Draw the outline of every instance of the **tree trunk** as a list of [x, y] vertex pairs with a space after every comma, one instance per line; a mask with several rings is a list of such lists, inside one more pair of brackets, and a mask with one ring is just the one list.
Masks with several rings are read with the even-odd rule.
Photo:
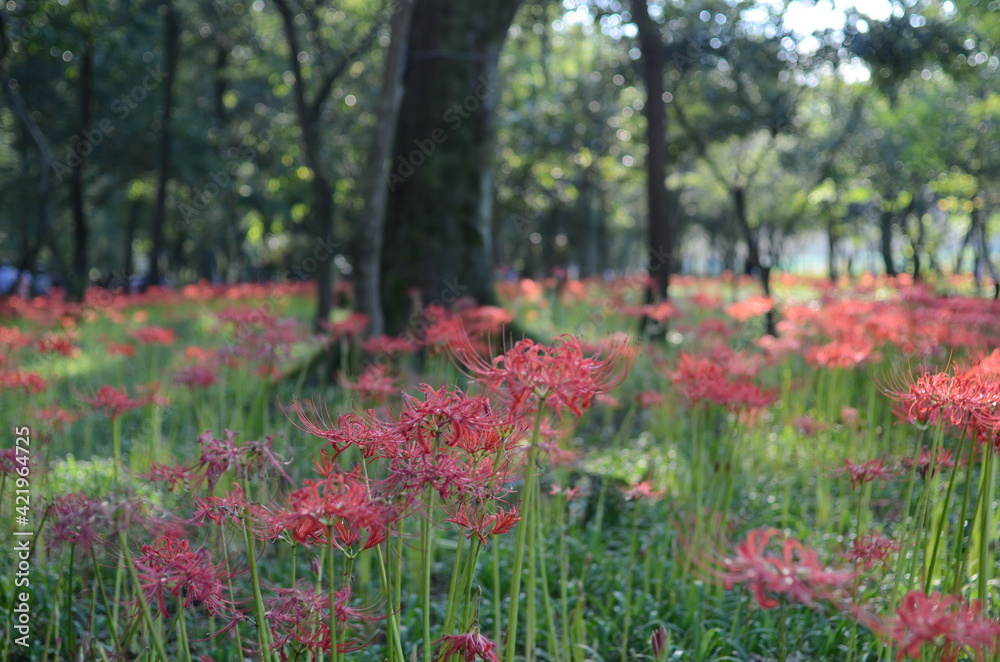
[[162, 127], [159, 137], [159, 150], [157, 184], [157, 191], [152, 218], [150, 268], [149, 277], [146, 282], [146, 286], [159, 285], [162, 277], [160, 266], [163, 250], [163, 238], [166, 219], [166, 197], [170, 174], [171, 158], [171, 114], [173, 106], [173, 91], [178, 59], [178, 49], [180, 32], [177, 17], [172, 0], [167, 0], [165, 7], [164, 40], [166, 63], [162, 112]]
[[[978, 208], [974, 208], [972, 213], [974, 221], [978, 221], [978, 237], [982, 259], [993, 281], [993, 299], [996, 300], [1000, 299], [1000, 274], [993, 262], [989, 246], [986, 223], [982, 217], [988, 217], [988, 213]], [[978, 197], [985, 200], [985, 194], [980, 192]]]
[[388, 193], [385, 176], [388, 161], [391, 157], [394, 133], [403, 96], [403, 78], [414, 0], [397, 0], [390, 28], [391, 41], [386, 57], [382, 85], [377, 103], [375, 128], [364, 174], [364, 208], [355, 239], [356, 252], [355, 269], [355, 309], [369, 317], [368, 335], [375, 336], [383, 334], [385, 326], [381, 300], [380, 268]]
[[836, 248], [839, 238], [833, 214], [830, 214], [827, 218], [828, 259], [828, 278], [831, 283], [836, 283], [838, 276], [836, 260], [837, 259]]
[[[772, 270], [772, 264], [764, 265], [761, 260], [758, 242], [758, 233], [754, 232], [750, 225], [746, 205], [746, 190], [742, 187], [735, 187], [730, 190], [737, 222], [747, 244], [748, 251], [745, 269], [747, 275], [755, 275], [760, 283], [765, 297], [771, 298], [771, 291], [770, 282]], [[765, 314], [765, 330], [768, 335], [777, 337], [775, 308], [772, 304], [772, 309]]]
[[922, 280], [923, 275], [922, 254], [924, 250], [925, 236], [925, 228], [922, 216], [919, 212], [914, 214], [917, 228], [916, 238], [912, 241], [913, 257], [913, 278], [914, 282], [918, 282]]
[[674, 225], [668, 205], [666, 182], [667, 147], [666, 142], [666, 111], [663, 99], [664, 89], [664, 46], [659, 26], [649, 15], [647, 0], [633, 0], [631, 4], [640, 43], [643, 81], [646, 89], [646, 102], [642, 108], [646, 122], [648, 147], [646, 158], [649, 256], [648, 269], [651, 278], [647, 288], [646, 298], [648, 302], [668, 299], [670, 274], [673, 266], [674, 238]]
[[891, 211], [882, 210], [880, 217], [881, 247], [882, 256], [885, 266], [886, 275], [890, 277], [896, 277], [898, 274], [895, 265], [892, 252], [892, 230], [894, 217]]
[[[48, 240], [51, 229], [54, 225], [54, 214], [53, 175], [57, 170], [57, 165], [48, 142], [40, 128], [31, 115], [17, 87], [13, 85], [7, 73], [0, 68], [0, 84], [6, 92], [10, 100], [10, 107], [13, 113], [35, 145], [39, 155], [39, 220], [33, 239], [26, 226], [24, 247], [16, 266], [21, 274], [32, 267], [38, 254]], [[3, 13], [0, 13], [0, 60], [4, 57], [8, 50]], [[21, 276], [17, 280], [7, 292], [0, 291], [0, 299], [16, 292]]]
[[128, 216], [123, 239], [123, 259], [122, 286], [126, 292], [129, 292], [130, 281], [134, 268], [134, 256], [132, 247], [135, 237], [135, 233], [138, 226], [139, 220], [141, 204], [140, 199], [137, 198], [130, 201], [129, 206]]
[[448, 0], [415, 0], [404, 85], [405, 89], [395, 135], [395, 156], [386, 180], [389, 188], [384, 247], [381, 264], [383, 303], [387, 330], [394, 333], [407, 327], [411, 288], [417, 291], [423, 304], [435, 302], [448, 305], [465, 295], [484, 305], [495, 302], [491, 270], [491, 234], [496, 106], [499, 97], [498, 62], [500, 51], [520, 0], [486, 0], [476, 3], [455, 3]]
[[[68, 299], [82, 301], [89, 277], [88, 256], [89, 230], [87, 224], [83, 178], [86, 156], [81, 149], [77, 149], [78, 163], [71, 173], [71, 210], [73, 222], [73, 243], [72, 272], [66, 295]], [[79, 145], [85, 140], [90, 130], [92, 119], [93, 93], [93, 59], [92, 40], [88, 34], [81, 58], [80, 73], [79, 123], [78, 127]], [[87, 12], [87, 3], [83, 2], [82, 9], [85, 16]]]

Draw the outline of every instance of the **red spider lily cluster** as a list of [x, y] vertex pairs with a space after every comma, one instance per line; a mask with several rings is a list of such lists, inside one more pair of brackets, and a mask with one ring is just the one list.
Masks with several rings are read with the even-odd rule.
[[491, 392], [501, 394], [509, 401], [512, 410], [522, 414], [536, 411], [543, 403], [549, 410], [558, 415], [566, 409], [579, 416], [598, 394], [605, 393], [617, 386], [623, 379], [628, 365], [634, 356], [626, 338], [613, 338], [593, 356], [585, 356], [578, 340], [571, 336], [560, 336], [552, 346], [541, 345], [529, 339], [519, 341], [502, 355], [490, 361], [477, 354], [470, 345], [453, 348], [454, 356], [472, 378], [484, 385]]
[[104, 410], [105, 415], [114, 420], [126, 412], [148, 405], [151, 401], [147, 398], [133, 398], [123, 389], [119, 389], [104, 384], [92, 398], [80, 398], [82, 402], [89, 405], [96, 410]]
[[471, 632], [444, 636], [435, 643], [440, 645], [437, 660], [442, 661], [452, 660], [456, 656], [464, 662], [474, 662], [479, 659], [488, 662], [500, 662], [500, 658], [496, 650], [497, 644], [479, 633], [477, 629]]
[[[297, 651], [331, 652], [332, 637], [330, 629], [330, 600], [326, 594], [304, 580], [291, 588], [273, 588], [265, 604], [267, 619], [275, 650], [282, 650], [288, 647]], [[386, 618], [381, 605], [376, 604], [363, 607], [351, 607], [352, 593], [349, 586], [335, 592], [334, 608], [335, 617], [339, 624], [336, 650], [342, 654], [360, 650], [371, 644], [380, 633], [380, 622]]]
[[852, 491], [863, 484], [872, 482], [877, 479], [884, 481], [892, 480], [900, 475], [899, 471], [885, 467], [883, 459], [872, 459], [858, 464], [846, 459], [844, 468], [834, 470], [833, 474], [846, 474], [849, 478]]
[[853, 540], [852, 545], [844, 556], [856, 566], [869, 570], [878, 565], [888, 569], [888, 561], [891, 554], [899, 550], [899, 545], [891, 540], [879, 534], [865, 534]]
[[143, 545], [139, 556], [134, 559], [135, 568], [146, 600], [157, 608], [162, 617], [167, 618], [171, 612], [167, 603], [177, 601], [186, 608], [202, 604], [211, 615], [226, 614], [232, 606], [223, 597], [223, 583], [227, 577], [222, 568], [213, 564], [208, 550], [192, 550], [189, 541], [165, 536], [159, 538], [152, 544]]
[[903, 420], [920, 424], [943, 425], [967, 435], [982, 443], [996, 443], [1000, 436], [1000, 375], [995, 367], [998, 354], [996, 350], [992, 355], [982, 358], [964, 371], [955, 366], [951, 371], [935, 373], [926, 372], [898, 386], [885, 388], [886, 394], [897, 403], [896, 414]]
[[854, 578], [856, 573], [846, 570], [833, 570], [821, 565], [817, 552], [793, 538], [784, 539], [780, 555], [768, 552], [771, 539], [782, 537], [779, 531], [772, 529], [750, 531], [745, 540], [736, 547], [735, 554], [722, 560], [715, 572], [727, 588], [740, 584], [746, 584], [754, 594], [761, 608], [770, 609], [778, 606], [778, 596], [783, 596], [794, 602], [810, 605], [818, 599], [831, 599], [838, 589], [844, 589]]
[[893, 618], [883, 626], [899, 648], [897, 659], [921, 659], [922, 651], [925, 646], [940, 650], [940, 659], [946, 662], [955, 662], [963, 652], [969, 652], [980, 662], [991, 659], [1000, 651], [1000, 624], [983, 616], [979, 602], [968, 604], [956, 597], [933, 593], [929, 595], [915, 590], [904, 596]]
[[712, 403], [732, 409], [752, 409], [768, 407], [775, 402], [777, 396], [775, 392], [765, 390], [742, 377], [735, 377], [720, 363], [710, 358], [693, 356], [682, 352], [676, 369], [671, 376], [671, 380], [687, 401], [693, 404]]
[[[698, 316], [723, 311], [723, 298], [703, 293], [656, 306], [628, 307], [639, 279], [610, 283], [514, 283], [509, 289], [540, 307], [553, 305], [544, 288], [558, 288], [563, 299], [615, 302], [615, 314], [671, 322], [685, 351], [648, 347], [656, 368], [643, 375], [648, 390], [621, 400], [609, 394], [635, 359], [635, 350], [617, 338], [596, 346], [569, 335], [548, 344], [522, 339], [494, 358], [488, 354], [513, 316], [494, 307], [426, 308], [418, 328], [408, 335], [361, 340], [369, 320], [358, 314], [328, 325], [324, 336], [311, 337], [296, 323], [251, 300], [261, 290], [194, 288], [191, 296], [230, 302], [217, 317], [224, 346], [170, 349], [163, 389], [185, 404], [215, 404], [201, 390], [260, 384], [242, 370], [273, 378], [299, 343], [339, 342], [350, 356], [345, 373], [331, 389], [347, 402], [353, 392], [362, 408], [347, 414], [324, 402], [295, 401], [287, 412], [293, 424], [325, 445], [305, 479], [288, 469], [287, 449], [302, 447], [294, 434], [280, 453], [273, 437], [241, 442], [235, 432], [202, 433], [182, 464], [164, 463], [162, 453], [151, 456], [138, 477], [178, 494], [116, 502], [129, 488], [102, 499], [71, 493], [46, 502], [45, 533], [49, 549], [67, 555], [84, 552], [125, 562], [111, 534], [142, 534], [149, 545], [128, 544], [143, 596], [166, 622], [184, 608], [214, 615], [225, 632], [267, 631], [262, 642], [242, 641], [243, 655], [287, 659], [350, 652], [391, 637], [387, 622], [415, 601], [405, 573], [421, 545], [413, 529], [447, 529], [448, 545], [432, 546], [436, 567], [447, 550], [462, 549], [474, 575], [479, 548], [498, 549], [498, 537], [533, 529], [526, 479], [544, 463], [558, 483], [532, 493], [566, 498], [542, 503], [570, 519], [591, 504], [571, 503], [588, 479], [579, 477], [583, 444], [566, 444], [572, 418], [597, 405], [607, 420], [588, 419], [595, 428], [629, 419], [635, 404], [648, 411], [637, 417], [681, 456], [685, 449], [664, 419], [688, 416], [662, 378], [667, 377], [690, 405], [714, 404], [722, 408], [692, 407], [697, 424], [712, 422], [698, 441], [718, 442], [703, 466], [722, 482], [732, 456], [720, 428], [744, 445], [754, 435], [810, 436], [805, 453], [821, 442], [842, 458], [840, 440], [862, 439], [883, 418], [864, 399], [847, 404], [790, 398], [771, 411], [776, 362], [795, 352], [788, 363], [846, 383], [875, 361], [913, 356], [943, 364], [945, 347], [994, 346], [1000, 308], [939, 299], [917, 289], [890, 301], [825, 299], [806, 306], [784, 306], [780, 335], [737, 350], [725, 344], [730, 335], [745, 333], [730, 319]], [[745, 586], [765, 610], [786, 602], [815, 608], [831, 604], [895, 646], [900, 660], [938, 653], [943, 660], [997, 656], [1000, 626], [985, 607], [961, 599], [976, 568], [958, 569], [953, 586], [938, 585], [942, 572], [919, 580], [953, 595], [910, 593], [900, 603], [888, 587], [895, 560], [911, 558], [900, 526], [886, 536], [858, 531], [840, 551], [851, 570], [826, 567], [818, 551], [773, 529], [753, 529], [731, 554], [710, 564], [709, 575], [727, 587]], [[933, 488], [924, 520], [944, 521], [947, 539], [934, 560], [941, 565], [968, 552], [980, 523], [946, 508], [944, 482], [931, 477], [960, 475], [955, 492], [978, 498], [986, 466], [955, 450], [953, 435], [984, 458], [1000, 445], [1000, 350], [941, 372], [929, 370], [886, 388], [902, 420], [946, 431], [915, 458], [847, 460], [834, 473], [848, 476], [851, 489], [915, 474], [913, 493]], [[109, 356], [153, 352], [161, 361], [169, 352], [153, 346], [177, 343], [173, 330], [152, 324], [131, 298], [102, 304], [100, 309], [59, 308], [80, 318], [66, 321], [34, 307], [27, 314], [57, 326], [41, 334], [0, 326], [0, 395], [19, 405], [47, 390], [46, 380], [19, 363], [29, 354], [43, 354], [40, 367], [88, 351], [77, 344], [76, 325], [90, 314], [134, 327], [129, 345], [100, 336]], [[480, 633], [472, 606], [427, 638], [409, 628], [404, 636], [419, 637], [439, 660], [500, 660], [497, 644]], [[416, 352], [450, 355], [474, 384], [412, 387], [404, 363], [385, 360]], [[105, 386], [80, 400], [118, 422], [130, 410], [165, 402], [161, 393]], [[353, 576], [355, 558], [365, 559], [364, 573], [373, 574], [376, 553], [408, 582], [403, 592], [369, 602]], [[683, 472], [694, 463], [673, 465], [669, 470], [651, 463], [648, 480], [624, 488], [625, 499], [644, 502], [635, 513], [658, 512], [660, 472]], [[835, 497], [898, 514], [902, 508], [890, 498], [869, 501], [870, 487], [851, 497], [845, 480], [831, 489]], [[27, 409], [57, 432], [79, 415], [54, 404]], [[709, 526], [728, 535], [750, 511], [714, 513], [697, 503]], [[773, 301], [758, 298], [731, 307], [730, 318], [744, 320], [772, 309]], [[1, 449], [0, 472], [10, 486], [18, 464], [12, 449]], [[287, 565], [250, 581], [253, 558]], [[868, 616], [860, 604], [867, 590], [887, 616]], [[261, 589], [262, 612], [256, 612], [245, 591], [251, 581]], [[881, 429], [860, 446], [869, 458], [875, 441], [892, 436]], [[653, 645], [654, 654], [669, 653], [665, 632]], [[241, 415], [241, 422], [263, 437], [269, 411], [258, 428]], [[142, 301], [171, 301], [172, 294], [156, 291]], [[912, 550], [915, 567], [931, 553], [923, 547]], [[177, 503], [176, 512], [154, 511], [153, 503]], [[712, 503], [730, 495], [710, 485]], [[358, 370], [361, 351], [376, 359]], [[748, 435], [735, 428], [746, 422], [756, 415]], [[246, 555], [233, 551], [246, 536]], [[430, 581], [438, 591], [439, 566]]]

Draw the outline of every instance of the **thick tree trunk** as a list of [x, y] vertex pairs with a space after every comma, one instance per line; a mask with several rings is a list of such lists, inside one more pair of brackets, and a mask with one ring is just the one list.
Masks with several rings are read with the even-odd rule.
[[[734, 187], [730, 191], [737, 223], [741, 229], [748, 251], [745, 267], [746, 274], [756, 276], [760, 282], [764, 296], [771, 298], [771, 289], [770, 282], [772, 270], [771, 264], [763, 264], [760, 257], [760, 250], [758, 244], [758, 233], [753, 231], [750, 225], [746, 205], [746, 190], [741, 187]], [[768, 335], [777, 336], [775, 307], [765, 313], [765, 330]]]
[[646, 173], [649, 253], [648, 270], [651, 277], [646, 296], [648, 302], [668, 299], [670, 275], [674, 259], [674, 224], [670, 213], [666, 183], [667, 146], [666, 141], [666, 111], [663, 99], [664, 89], [664, 47], [659, 25], [650, 17], [646, 0], [632, 0], [631, 7], [639, 35], [643, 79], [646, 90], [646, 102], [643, 107], [647, 133]]
[[364, 207], [361, 222], [355, 236], [356, 257], [355, 264], [355, 309], [369, 317], [368, 335], [377, 336], [384, 332], [385, 324], [381, 301], [381, 259], [388, 193], [385, 176], [388, 161], [391, 156], [395, 129], [403, 96], [403, 72], [405, 66], [410, 27], [415, 0], [397, 0], [390, 28], [391, 40], [386, 57], [382, 85], [377, 103], [375, 128], [364, 174]]
[[916, 238], [912, 241], [913, 257], [913, 278], [914, 282], [918, 282], [922, 280], [923, 276], [923, 265], [922, 254], [925, 249], [925, 228], [922, 216], [919, 212], [914, 214], [916, 226]]
[[293, 89], [297, 114], [300, 126], [305, 160], [312, 173], [312, 221], [314, 240], [312, 254], [302, 262], [307, 271], [314, 269], [317, 287], [317, 303], [313, 327], [319, 332], [328, 320], [332, 307], [332, 251], [334, 219], [333, 185], [320, 156], [320, 138], [317, 123], [317, 114], [324, 93], [320, 93], [311, 104], [307, 101], [302, 67], [298, 57], [300, 50], [296, 31], [294, 13], [287, 0], [277, 0], [277, 5], [282, 17], [284, 32], [289, 47], [288, 60], [294, 79]]
[[895, 264], [892, 251], [892, 232], [894, 216], [892, 212], [883, 210], [880, 215], [881, 250], [887, 276], [894, 277], [898, 275]]
[[[56, 162], [52, 155], [52, 151], [46, 138], [38, 125], [30, 114], [18, 88], [12, 84], [7, 73], [0, 68], [0, 84], [10, 100], [10, 108], [38, 150], [39, 160], [39, 218], [33, 237], [27, 226], [35, 224], [25, 224], [25, 240], [17, 264], [18, 271], [22, 273], [32, 267], [38, 254], [48, 240], [51, 229], [54, 225], [54, 213], [53, 176], [56, 171]], [[0, 12], [0, 60], [4, 57], [8, 51], [3, 14]], [[0, 291], [0, 299], [16, 291], [20, 280], [20, 276], [7, 292]]]
[[838, 278], [837, 266], [836, 261], [837, 257], [836, 252], [837, 243], [839, 242], [839, 237], [837, 233], [836, 222], [831, 214], [827, 219], [828, 258], [828, 278], [831, 283], [835, 283]]
[[404, 85], [405, 90], [395, 135], [394, 158], [386, 180], [390, 191], [387, 210], [384, 248], [381, 262], [383, 303], [387, 331], [398, 332], [409, 324], [410, 289], [417, 291], [423, 303], [449, 304], [466, 295], [483, 304], [495, 302], [491, 269], [491, 235], [496, 105], [499, 97], [498, 62], [500, 51], [520, 0], [485, 0], [475, 3], [455, 3], [448, 0], [415, 0]]
[[[992, 295], [994, 300], [1000, 299], [1000, 275], [997, 268], [994, 264], [991, 256], [986, 224], [982, 217], [989, 215], [980, 209], [974, 207], [973, 214], [973, 219], [978, 225], [978, 240], [981, 257], [993, 281], [993, 291]], [[985, 199], [985, 194], [980, 192], [979, 197]]]
[[978, 229], [976, 220], [977, 216], [974, 211], [971, 215], [969, 228], [965, 234], [962, 242], [957, 252], [954, 268], [954, 273], [958, 274], [963, 271], [964, 261], [964, 256], [966, 249], [970, 246], [970, 242], [974, 243], [974, 237], [976, 236]]
[[[88, 254], [89, 230], [87, 223], [83, 177], [86, 157], [82, 149], [77, 149], [78, 164], [71, 173], [71, 208], [73, 229], [72, 275], [66, 293], [67, 298], [82, 301], [89, 278]], [[92, 119], [93, 93], [93, 59], [92, 44], [89, 39], [81, 55], [80, 76], [79, 118], [78, 135], [82, 141], [90, 130]], [[85, 2], [82, 6], [85, 15], [88, 9]]]
[[140, 199], [134, 199], [130, 201], [127, 221], [123, 238], [123, 257], [122, 286], [127, 293], [129, 291], [130, 279], [133, 273], [134, 267], [134, 256], [132, 247], [135, 237], [135, 233], [139, 223], [139, 213], [141, 206]]
[[164, 227], [166, 222], [166, 198], [170, 175], [172, 126], [170, 117], [173, 107], [173, 92], [176, 75], [180, 31], [176, 14], [172, 0], [168, 0], [165, 5], [164, 41], [166, 61], [162, 115], [162, 126], [159, 138], [159, 149], [157, 183], [157, 192], [152, 216], [150, 270], [146, 285], [159, 285], [162, 277], [160, 266], [163, 252]]

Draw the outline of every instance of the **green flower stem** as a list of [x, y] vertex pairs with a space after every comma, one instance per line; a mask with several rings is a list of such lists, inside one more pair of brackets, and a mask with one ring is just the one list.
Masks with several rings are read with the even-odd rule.
[[981, 602], [984, 612], [989, 613], [989, 584], [992, 566], [991, 561], [990, 544], [993, 534], [991, 501], [994, 493], [994, 476], [995, 470], [993, 460], [992, 444], [988, 441], [984, 446], [984, 458], [981, 466], [982, 478], [978, 506], [980, 516], [979, 527], [979, 551], [978, 598]]
[[[935, 531], [935, 536], [930, 557], [928, 563], [924, 586], [924, 592], [929, 593], [934, 574], [940, 544], [946, 525], [946, 521], [957, 476], [959, 472], [957, 464], [952, 470], [948, 483], [941, 513]], [[960, 529], [965, 516], [965, 501], [963, 498], [963, 507], [960, 511], [959, 524]], [[927, 476], [931, 475], [935, 468], [932, 466], [934, 459], [934, 455], [930, 456]], [[962, 541], [961, 529], [956, 539], [956, 548], [960, 551], [962, 547]], [[960, 441], [959, 450], [960, 455], [964, 447], [966, 437], [963, 433]]]
[[544, 406], [540, 405], [536, 413], [527, 461], [521, 511], [523, 516], [516, 534], [511, 584], [507, 639], [504, 658], [505, 662], [514, 662], [516, 649], [516, 640], [520, 600], [520, 588], [527, 531], [530, 527], [533, 510], [531, 501], [534, 492], [535, 474], [535, 467], [537, 460], [541, 426], [544, 415]]
[[98, 586], [107, 618], [107, 625], [111, 638], [117, 642], [118, 638], [115, 622], [111, 620], [111, 610], [109, 601], [93, 545], [91, 543], [90, 548], [91, 559], [94, 569], [96, 582]]
[[452, 632], [458, 617], [457, 613], [460, 609], [458, 597], [459, 593], [464, 587], [465, 569], [463, 565], [463, 555], [465, 548], [465, 537], [460, 533], [457, 539], [454, 564], [451, 578], [449, 584], [449, 588], [446, 613], [443, 630], [446, 634]]
[[246, 515], [243, 515], [243, 524], [244, 539], [254, 598], [254, 607], [257, 620], [257, 633], [258, 643], [261, 649], [261, 656], [262, 662], [271, 662], [272, 658], [269, 646], [269, 638], [267, 632], [267, 624], [261, 591], [254, 541], [246, 520]]
[[421, 595], [423, 638], [423, 654], [424, 662], [432, 662], [431, 631], [431, 605], [430, 594], [433, 558], [433, 509], [431, 505], [433, 498], [433, 486], [428, 486], [425, 492], [424, 502], [428, 509], [427, 516], [420, 519], [421, 559], [421, 576], [422, 580], [420, 585]]
[[[154, 649], [161, 662], [172, 662], [166, 652], [161, 632], [154, 624], [149, 606], [141, 587], [138, 577], [127, 546], [127, 541], [124, 532], [119, 532], [119, 540], [123, 557], [123, 561], [126, 566], [138, 600], [143, 620], [153, 640]], [[265, 662], [269, 662], [269, 658], [265, 658]]]
[[330, 656], [332, 662], [338, 662], [339, 656], [338, 646], [339, 640], [338, 627], [336, 613], [336, 581], [334, 536], [333, 525], [327, 527], [326, 532], [327, 537], [328, 589], [329, 611], [330, 646]]
[[639, 509], [640, 504], [636, 502], [633, 509], [632, 522], [628, 557], [626, 565], [625, 592], [625, 611], [622, 632], [621, 662], [628, 662], [628, 647], [631, 623], [633, 576], [633, 568], [636, 552], [637, 533]]
[[[392, 587], [389, 577], [381, 544], [376, 546], [376, 554], [381, 582], [386, 596], [388, 633], [387, 634], [387, 645], [389, 656], [389, 662], [405, 662], [405, 656], [403, 652], [397, 611], [395, 607], [395, 602], [392, 598]], [[388, 539], [384, 544], [388, 547]]]
[[177, 615], [178, 633], [178, 645], [184, 653], [184, 659], [188, 662], [192, 662], [192, 660], [186, 626], [186, 618], [183, 601], [179, 595], [177, 601], [178, 611]]

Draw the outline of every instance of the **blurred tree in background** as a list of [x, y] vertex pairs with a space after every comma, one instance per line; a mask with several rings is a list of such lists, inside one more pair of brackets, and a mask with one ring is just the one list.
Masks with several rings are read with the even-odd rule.
[[35, 288], [51, 280], [78, 299], [89, 283], [118, 288], [208, 280], [309, 279], [319, 283], [317, 321], [326, 320], [334, 306], [354, 306], [344, 285], [363, 275], [357, 309], [384, 312], [388, 331], [405, 326], [416, 303], [451, 303], [465, 295], [489, 303], [495, 277], [590, 277], [609, 271], [651, 274], [650, 301], [667, 296], [670, 272], [734, 270], [756, 274], [765, 293], [773, 269], [823, 270], [833, 277], [869, 268], [915, 276], [970, 270], [979, 281], [997, 280], [1000, 97], [995, 89], [1000, 3], [899, 0], [840, 10], [827, 1], [605, 0], [525, 3], [505, 0], [465, 5], [428, 0], [377, 3], [300, 0], [122, 2], [11, 0], [0, 9], [0, 259], [35, 275]]

